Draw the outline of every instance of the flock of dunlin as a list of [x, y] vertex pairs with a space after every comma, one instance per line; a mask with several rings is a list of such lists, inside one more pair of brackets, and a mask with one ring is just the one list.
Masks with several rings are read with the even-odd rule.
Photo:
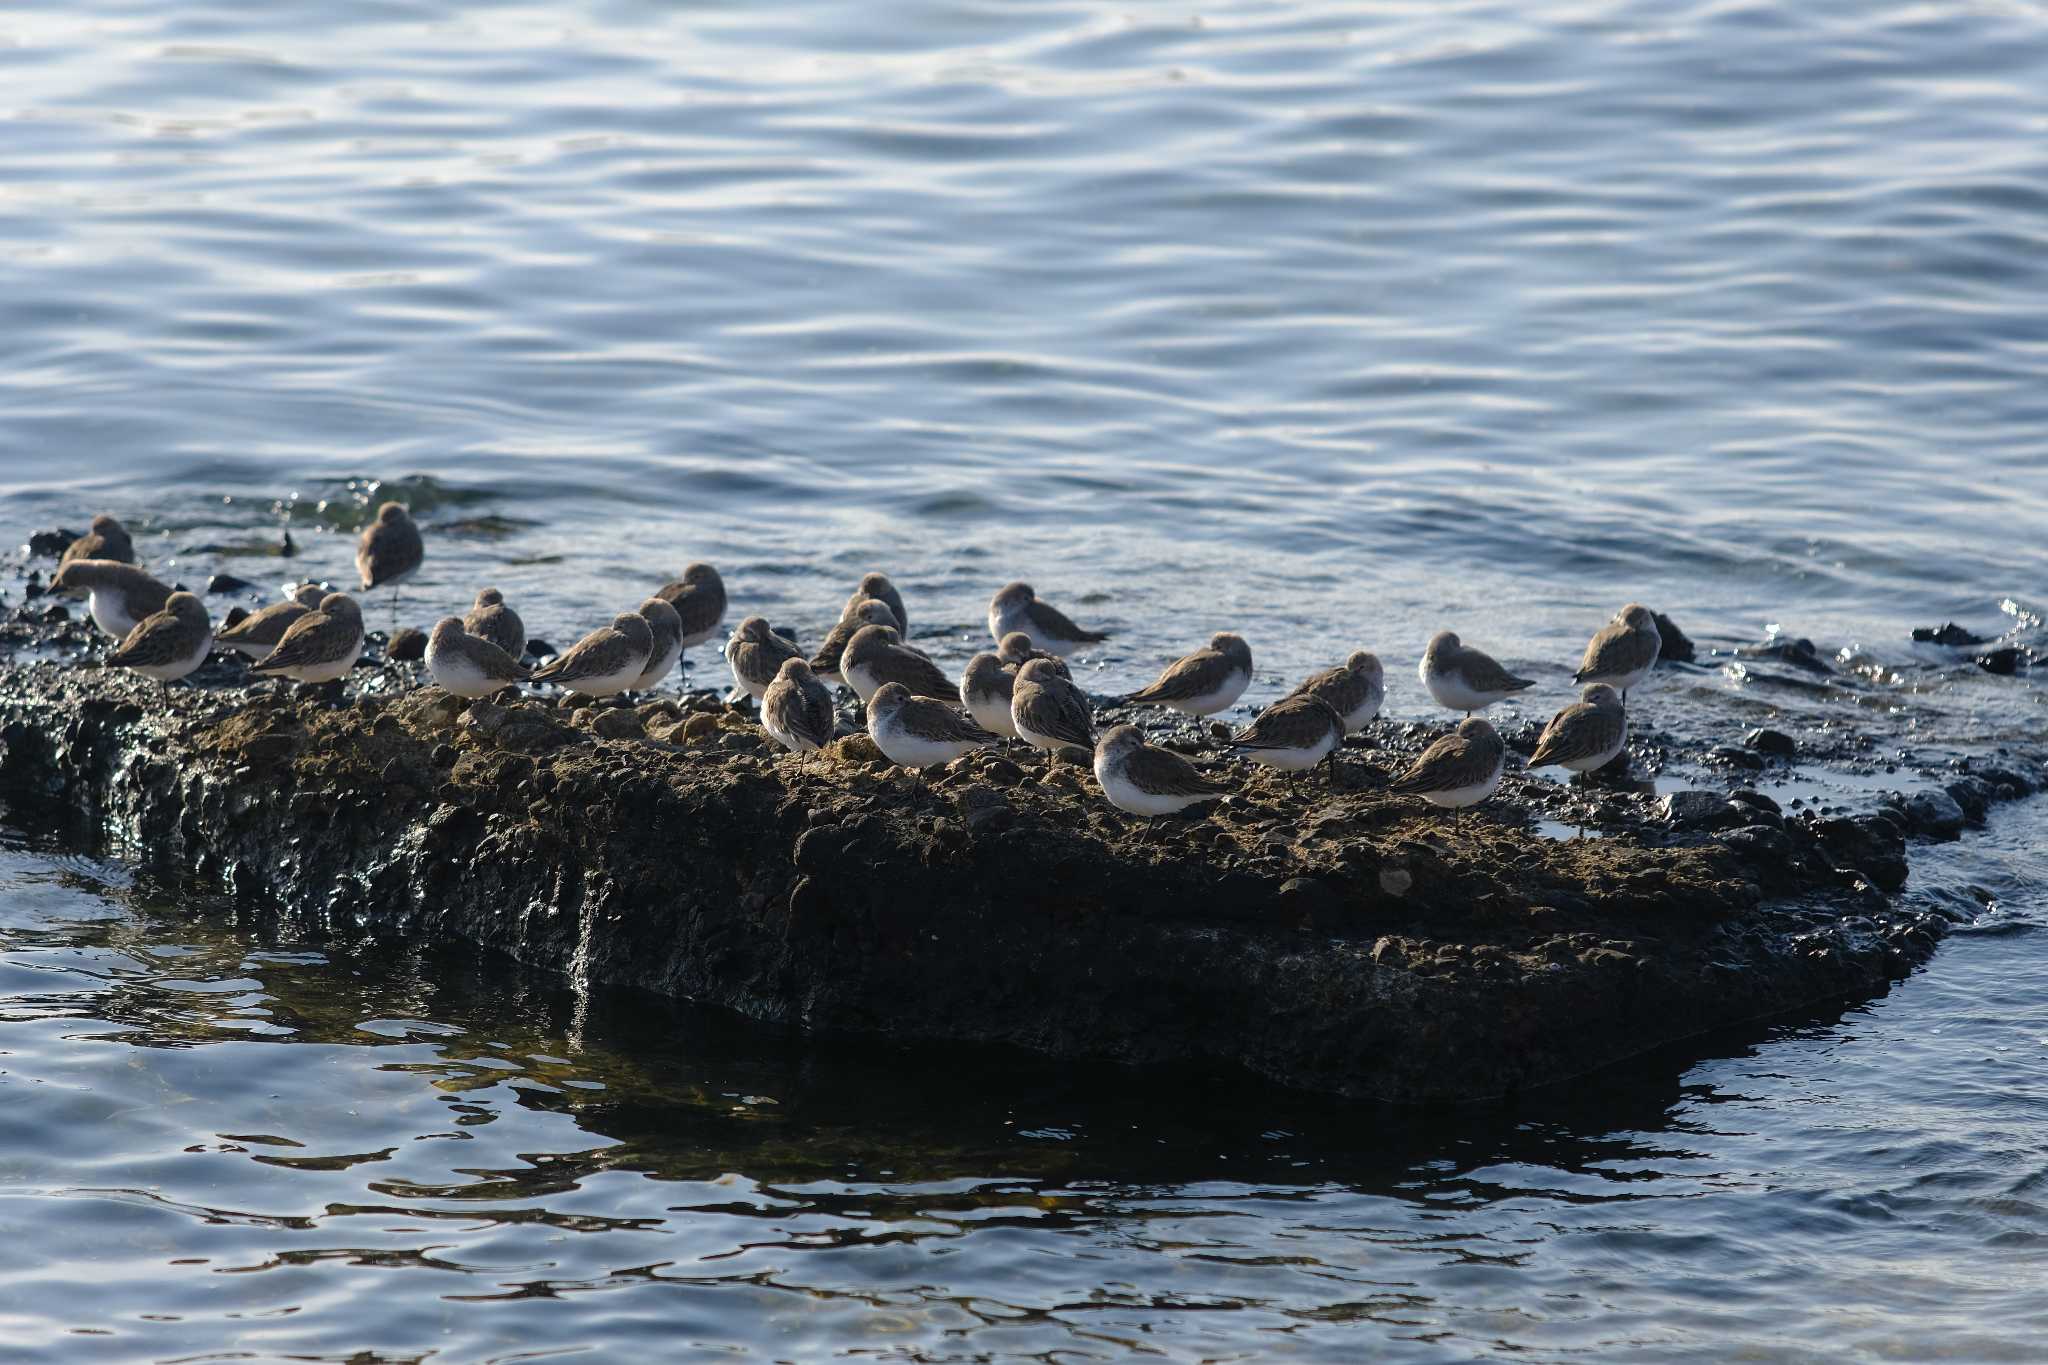
[[[990, 602], [987, 627], [998, 648], [973, 656], [957, 682], [923, 651], [903, 641], [909, 620], [903, 598], [885, 574], [863, 577], [822, 646], [811, 658], [757, 615], [743, 620], [724, 645], [736, 690], [754, 699], [764, 731], [797, 755], [816, 752], [834, 740], [840, 723], [829, 684], [844, 684], [863, 702], [870, 739], [890, 762], [917, 769], [947, 763], [979, 747], [1015, 739], [1048, 751], [1092, 751], [1094, 774], [1107, 801], [1138, 816], [1159, 817], [1218, 800], [1230, 790], [1179, 754], [1153, 745], [1131, 724], [1096, 733], [1093, 704], [1072, 679], [1064, 657], [1108, 635], [1083, 629], [1020, 582], [1003, 587]], [[107, 660], [169, 685], [200, 667], [216, 644], [242, 651], [256, 674], [318, 685], [345, 677], [364, 649], [364, 615], [351, 595], [306, 586], [216, 634], [198, 596], [169, 589], [135, 564], [133, 542], [118, 521], [102, 515], [63, 555], [51, 590], [88, 597], [91, 618], [119, 643]], [[544, 682], [594, 697], [646, 692], [718, 631], [728, 608], [725, 587], [715, 568], [699, 562], [638, 606], [530, 671], [524, 624], [496, 589], [481, 590], [467, 616], [440, 619], [425, 648], [425, 666], [437, 685], [465, 699], [483, 698], [526, 682]], [[1388, 787], [1445, 808], [1468, 808], [1490, 797], [1502, 779], [1508, 749], [1497, 731], [1476, 713], [1534, 686], [1446, 630], [1430, 639], [1418, 671], [1434, 701], [1467, 717]], [[1653, 613], [1632, 603], [1592, 637], [1575, 677], [1582, 696], [1550, 720], [1528, 765], [1590, 772], [1617, 757], [1627, 741], [1626, 694], [1655, 668], [1662, 644]], [[1311, 770], [1378, 715], [1386, 690], [1378, 657], [1358, 650], [1341, 665], [1313, 675], [1230, 739], [1227, 751], [1282, 771]], [[1117, 701], [1210, 717], [1232, 707], [1253, 678], [1252, 650], [1243, 638], [1226, 631], [1165, 669], [1152, 684]], [[422, 535], [403, 505], [386, 501], [359, 539], [356, 561], [363, 590], [396, 587], [423, 562]]]

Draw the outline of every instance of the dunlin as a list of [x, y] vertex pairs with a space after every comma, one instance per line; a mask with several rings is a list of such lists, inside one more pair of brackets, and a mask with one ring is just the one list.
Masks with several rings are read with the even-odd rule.
[[1534, 681], [1512, 675], [1486, 653], [1464, 646], [1454, 632], [1441, 631], [1431, 638], [1417, 672], [1433, 699], [1447, 708], [1471, 714], [1484, 709], [1513, 694], [1535, 685]]
[[1315, 695], [1329, 703], [1342, 716], [1347, 734], [1359, 732], [1376, 717], [1384, 701], [1385, 687], [1383, 667], [1374, 653], [1356, 650], [1343, 665], [1313, 674], [1289, 695]]
[[868, 735], [889, 761], [899, 766], [920, 768], [947, 763], [979, 747], [996, 742], [1000, 739], [945, 702], [914, 696], [901, 682], [887, 682], [877, 688], [867, 703]]
[[1209, 716], [1228, 709], [1242, 694], [1252, 678], [1252, 656], [1248, 643], [1239, 635], [1223, 631], [1212, 636], [1207, 646], [1186, 656], [1166, 668], [1152, 684], [1124, 698], [1125, 703], [1166, 707], [1196, 716]]
[[675, 608], [680, 620], [682, 647], [685, 651], [710, 639], [719, 629], [727, 608], [727, 596], [725, 586], [717, 570], [709, 564], [698, 562], [687, 565], [682, 578], [664, 586], [655, 594]]
[[1545, 728], [1527, 767], [1533, 769], [1556, 764], [1578, 773], [1596, 770], [1618, 756], [1627, 742], [1627, 709], [1618, 691], [1609, 684], [1592, 684], [1583, 689], [1581, 700], [1558, 711]]
[[92, 519], [88, 533], [74, 540], [64, 551], [60, 559], [60, 566], [79, 559], [101, 560], [132, 564], [135, 558], [131, 537], [121, 523], [110, 515], [100, 514]]
[[219, 631], [215, 636], [215, 643], [238, 651], [253, 659], [261, 659], [271, 652], [291, 625], [310, 611], [316, 610], [325, 593], [318, 584], [304, 583], [294, 588], [285, 600], [262, 608], [231, 627]]
[[188, 592], [172, 592], [163, 609], [138, 623], [106, 658], [109, 663], [132, 669], [163, 684], [183, 678], [205, 662], [212, 644], [211, 623], [201, 599]]
[[642, 602], [637, 611], [648, 624], [651, 646], [648, 662], [630, 690], [645, 693], [662, 681], [678, 664], [684, 653], [681, 616], [669, 602], [654, 596]]
[[1108, 639], [1108, 633], [1084, 630], [1056, 609], [1038, 599], [1031, 585], [1014, 581], [996, 593], [989, 606], [988, 623], [991, 637], [999, 642], [1011, 632], [1022, 632], [1030, 639], [1034, 647], [1064, 657], [1082, 645]]
[[51, 592], [89, 596], [89, 613], [101, 630], [116, 639], [124, 639], [140, 622], [162, 610], [173, 590], [140, 569], [118, 561], [82, 559], [63, 564], [50, 583]]
[[1033, 644], [1030, 636], [1020, 631], [1014, 631], [1002, 637], [998, 644], [996, 655], [1013, 673], [1034, 659], [1043, 659], [1056, 665], [1056, 671], [1063, 677], [1071, 677], [1071, 670], [1061, 656], [1038, 649]]
[[964, 670], [959, 689], [960, 702], [977, 723], [990, 732], [1016, 739], [1017, 733], [1011, 713], [1015, 670], [1008, 668], [995, 653], [981, 653], [972, 657]]
[[1345, 733], [1343, 718], [1326, 700], [1314, 695], [1297, 695], [1284, 698], [1260, 713], [1251, 725], [1231, 737], [1230, 750], [1261, 764], [1284, 771], [1301, 771], [1311, 768], [1331, 755], [1340, 745]]
[[957, 689], [939, 666], [921, 652], [902, 646], [893, 627], [869, 624], [853, 635], [840, 658], [841, 677], [865, 703], [882, 684], [893, 681], [902, 683], [912, 695], [949, 701], [957, 698]]
[[358, 603], [346, 593], [330, 593], [323, 597], [317, 607], [291, 624], [270, 653], [250, 666], [251, 673], [283, 676], [304, 684], [322, 684], [337, 681], [348, 673], [360, 655], [364, 644], [363, 618]]
[[394, 501], [387, 501], [379, 506], [375, 520], [363, 530], [358, 541], [356, 561], [362, 589], [367, 592], [386, 585], [393, 586], [393, 621], [398, 609], [398, 585], [420, 568], [423, 558], [423, 547], [419, 529], [403, 505]]
[[635, 612], [617, 615], [610, 625], [594, 630], [531, 676], [534, 682], [551, 682], [577, 693], [595, 697], [614, 695], [635, 686], [647, 667], [653, 652], [652, 632], [646, 619]]
[[1437, 806], [1455, 809], [1471, 806], [1483, 801], [1497, 789], [1504, 769], [1506, 748], [1498, 732], [1483, 718], [1470, 717], [1460, 723], [1456, 731], [1430, 745], [1409, 770], [1387, 788], [1395, 794], [1416, 795]]
[[467, 632], [461, 619], [451, 616], [440, 619], [432, 632], [424, 655], [426, 667], [437, 684], [454, 695], [468, 699], [487, 697], [526, 679], [528, 668], [491, 641]]
[[1149, 818], [1176, 813], [1192, 805], [1214, 801], [1225, 795], [1227, 789], [1210, 781], [1180, 755], [1148, 744], [1140, 730], [1132, 725], [1118, 725], [1103, 735], [1096, 748], [1093, 764], [1095, 776], [1106, 799], [1121, 810]]
[[842, 619], [853, 611], [861, 601], [868, 599], [879, 600], [888, 606], [895, 620], [896, 628], [907, 635], [908, 618], [901, 594], [886, 574], [872, 571], [863, 577], [854, 593], [850, 596], [842, 613]]
[[815, 752], [832, 742], [837, 722], [830, 689], [815, 677], [808, 662], [800, 658], [785, 659], [775, 679], [763, 693], [760, 712], [762, 729], [787, 748], [800, 754]]
[[1648, 677], [1658, 661], [1662, 646], [1661, 636], [1652, 612], [1642, 605], [1633, 603], [1626, 606], [1604, 627], [1591, 638], [1574, 679], [1579, 684], [1606, 684], [1620, 693], [1624, 703], [1628, 690]]
[[1085, 694], [1049, 661], [1032, 660], [1019, 671], [1013, 683], [1012, 722], [1018, 735], [1034, 747], [1055, 751], [1069, 747], [1092, 751], [1095, 745], [1092, 710]]
[[727, 642], [725, 654], [737, 687], [758, 702], [780, 674], [783, 662], [804, 657], [797, 646], [774, 632], [765, 618], [751, 615], [743, 621]]
[[841, 659], [846, 646], [859, 631], [869, 625], [879, 625], [897, 629], [899, 623], [892, 610], [878, 599], [865, 599], [849, 605], [848, 609], [810, 660], [811, 669], [821, 679], [829, 683], [842, 682]]
[[473, 606], [462, 622], [467, 634], [488, 641], [515, 660], [521, 659], [525, 652], [527, 635], [523, 620], [515, 610], [506, 604], [503, 593], [495, 587], [487, 587], [477, 593]]

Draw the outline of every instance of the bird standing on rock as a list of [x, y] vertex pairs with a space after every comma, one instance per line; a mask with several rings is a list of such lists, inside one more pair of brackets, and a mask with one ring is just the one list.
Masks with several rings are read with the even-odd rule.
[[761, 699], [761, 727], [787, 749], [800, 754], [814, 753], [831, 743], [838, 723], [830, 689], [814, 676], [809, 662], [798, 657], [785, 660]]
[[743, 620], [727, 643], [725, 654], [737, 688], [759, 702], [780, 673], [783, 662], [804, 657], [801, 650], [793, 643], [776, 634], [766, 619], [759, 616], [750, 616]]
[[477, 593], [472, 608], [462, 622], [466, 634], [488, 641], [516, 661], [525, 654], [527, 635], [523, 620], [515, 610], [506, 604], [503, 593], [495, 587], [486, 587]]
[[270, 653], [291, 625], [310, 611], [317, 609], [325, 593], [318, 584], [306, 583], [296, 586], [285, 600], [264, 607], [232, 626], [217, 632], [214, 638], [217, 644], [234, 649], [253, 659], [261, 659]]
[[1019, 671], [1013, 683], [1012, 722], [1018, 735], [1034, 747], [1055, 752], [1069, 747], [1093, 752], [1096, 740], [1092, 711], [1086, 696], [1051, 660], [1032, 660]]
[[1653, 613], [1641, 604], [1632, 603], [1624, 607], [1609, 623], [1593, 636], [1586, 649], [1580, 666], [1574, 675], [1574, 682], [1583, 685], [1604, 684], [1614, 688], [1625, 703], [1628, 690], [1641, 682], [1654, 670], [1662, 650], [1662, 638]]
[[1582, 773], [1596, 770], [1617, 757], [1625, 746], [1627, 735], [1627, 710], [1618, 690], [1607, 684], [1592, 684], [1583, 690], [1582, 699], [1558, 711], [1542, 732], [1536, 750], [1526, 765], [1531, 769], [1553, 765]]
[[950, 762], [979, 747], [998, 742], [999, 736], [988, 731], [946, 702], [913, 695], [901, 682], [888, 682], [877, 688], [867, 703], [868, 734], [889, 761], [903, 767], [922, 768]]
[[681, 647], [684, 652], [711, 639], [722, 623], [728, 604], [726, 588], [718, 571], [708, 563], [694, 562], [687, 566], [681, 578], [662, 587], [655, 595], [668, 603], [675, 609], [681, 624]]
[[1375, 718], [1384, 702], [1385, 684], [1382, 665], [1374, 653], [1360, 650], [1350, 655], [1345, 664], [1311, 675], [1289, 695], [1316, 695], [1332, 706], [1341, 716], [1347, 734], [1356, 734]]
[[1242, 694], [1252, 679], [1252, 655], [1248, 643], [1238, 634], [1223, 631], [1212, 636], [1207, 646], [1186, 656], [1166, 668], [1153, 683], [1123, 699], [1128, 704], [1160, 706], [1196, 716], [1208, 716], [1227, 710]]
[[534, 682], [550, 682], [580, 694], [595, 697], [612, 696], [635, 686], [647, 667], [653, 652], [653, 637], [647, 619], [636, 613], [621, 613], [609, 625], [590, 632], [568, 650], [531, 675]]
[[957, 698], [957, 689], [941, 668], [923, 653], [902, 645], [895, 630], [887, 626], [869, 625], [854, 634], [840, 658], [840, 675], [865, 704], [885, 682], [901, 682], [912, 695], [946, 701]]
[[1006, 666], [998, 654], [983, 652], [972, 657], [963, 672], [959, 689], [960, 702], [979, 725], [992, 732], [1013, 739], [1018, 737], [1011, 711], [1016, 670]]
[[406, 508], [398, 502], [388, 501], [379, 506], [375, 519], [359, 536], [356, 561], [362, 589], [367, 592], [389, 584], [393, 589], [392, 606], [394, 627], [397, 617], [399, 598], [398, 585], [417, 572], [423, 561], [423, 545], [419, 530]]
[[102, 631], [120, 641], [142, 621], [162, 610], [173, 590], [139, 568], [118, 561], [79, 559], [62, 565], [49, 584], [52, 593], [87, 596], [89, 614]]
[[129, 564], [134, 563], [135, 557], [132, 540], [122, 523], [110, 515], [101, 514], [93, 517], [88, 533], [73, 540], [60, 556], [59, 567], [79, 559], [101, 560]]
[[871, 599], [880, 601], [888, 606], [894, 619], [895, 629], [908, 636], [908, 618], [903, 598], [887, 574], [872, 572], [863, 576], [856, 590], [849, 598], [842, 612], [842, 619], [849, 617], [861, 601]]
[[432, 631], [423, 657], [427, 670], [437, 684], [456, 696], [473, 700], [495, 694], [526, 679], [528, 668], [491, 641], [467, 632], [461, 619], [450, 616], [440, 620]]
[[1033, 644], [1030, 636], [1020, 631], [1014, 631], [1002, 637], [998, 643], [996, 655], [1013, 673], [1035, 659], [1042, 659], [1054, 664], [1058, 673], [1064, 677], [1071, 677], [1071, 670], [1061, 656], [1038, 649]]
[[681, 618], [672, 605], [657, 596], [642, 601], [636, 612], [648, 623], [651, 642], [649, 659], [630, 691], [645, 692], [659, 684], [678, 664], [684, 652]]
[[327, 684], [345, 677], [360, 656], [364, 643], [364, 628], [360, 607], [350, 595], [332, 592], [322, 598], [317, 609], [294, 621], [271, 652], [250, 666], [251, 673], [286, 677], [305, 684]]
[[1534, 681], [1510, 674], [1490, 656], [1474, 648], [1464, 646], [1456, 633], [1442, 630], [1431, 638], [1418, 670], [1423, 685], [1440, 705], [1471, 715], [1534, 685]]
[[1498, 732], [1484, 719], [1473, 717], [1462, 721], [1454, 733], [1434, 742], [1405, 773], [1388, 787], [1389, 792], [1418, 796], [1435, 805], [1458, 810], [1482, 802], [1497, 789], [1504, 771], [1506, 747]]
[[1231, 737], [1230, 750], [1261, 764], [1284, 771], [1307, 771], [1333, 754], [1341, 744], [1345, 731], [1343, 719], [1329, 703], [1314, 695], [1296, 695], [1281, 699], [1259, 714], [1252, 724]]
[[1029, 638], [1033, 647], [1060, 656], [1065, 656], [1084, 644], [1100, 642], [1109, 638], [1108, 632], [1084, 630], [1056, 609], [1038, 599], [1033, 588], [1024, 582], [1011, 582], [996, 593], [989, 607], [988, 622], [991, 638], [1000, 641], [1012, 632], [1021, 632]]
[[1118, 725], [1103, 735], [1096, 748], [1092, 766], [1099, 786], [1109, 803], [1129, 813], [1151, 818], [1177, 813], [1191, 806], [1220, 799], [1228, 790], [1209, 780], [1180, 755], [1147, 743], [1141, 731], [1133, 725]]
[[162, 610], [139, 622], [107, 657], [108, 663], [130, 668], [165, 685], [188, 675], [206, 661], [212, 645], [211, 621], [201, 600], [190, 592], [172, 592]]

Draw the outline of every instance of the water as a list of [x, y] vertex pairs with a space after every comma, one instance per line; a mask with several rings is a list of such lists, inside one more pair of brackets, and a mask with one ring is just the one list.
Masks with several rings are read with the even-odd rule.
[[[408, 612], [424, 621], [493, 581], [558, 642], [609, 617], [695, 557], [721, 565], [736, 602], [816, 640], [861, 570], [889, 569], [933, 652], [957, 662], [995, 585], [1020, 575], [1117, 638], [1086, 662], [1100, 691], [1125, 690], [1212, 628], [1242, 629], [1260, 659], [1253, 703], [1363, 643], [1389, 662], [1392, 715], [1425, 715], [1407, 670], [1444, 622], [1546, 682], [1521, 715], [1550, 709], [1584, 635], [1625, 600], [1651, 601], [1721, 651], [1782, 629], [1862, 667], [1856, 721], [1926, 754], [2040, 743], [2044, 692], [1909, 645], [1906, 628], [1947, 619], [2036, 643], [2048, 555], [2048, 321], [2048, 32], [2029, 6], [1878, 4], [971, 5], [148, 5], [30, 0], [0, 13], [0, 537], [116, 511], [171, 577], [344, 578], [363, 506], [395, 488], [428, 524], [430, 556]], [[1872, 1005], [1711, 1043], [1521, 1114], [1414, 1120], [1040, 1065], [822, 1050], [643, 1002], [597, 1001], [588, 1016], [496, 967], [367, 945], [271, 942], [201, 901], [31, 843], [6, 854], [1, 1339], [30, 1359], [533, 1359], [548, 1353], [877, 1360], [1665, 1358], [2039, 1358], [2043, 1051], [2041, 806], [1917, 862], [1913, 890], [1980, 915], [1924, 972]], [[1820, 731], [1851, 712], [1719, 666], [1660, 683], [1661, 714]], [[1862, 800], [1883, 772], [1812, 779]], [[301, 555], [262, 556], [288, 525]]]

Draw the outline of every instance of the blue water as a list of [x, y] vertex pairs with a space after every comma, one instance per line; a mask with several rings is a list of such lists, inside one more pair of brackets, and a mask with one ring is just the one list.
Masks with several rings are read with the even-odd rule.
[[[2022, 4], [1674, 3], [649, 5], [26, 4], [0, 13], [0, 538], [115, 511], [166, 577], [345, 578], [362, 508], [395, 488], [426, 523], [429, 559], [406, 611], [420, 625], [494, 582], [558, 642], [610, 617], [694, 558], [719, 564], [735, 601], [815, 640], [862, 570], [888, 569], [934, 654], [958, 662], [996, 585], [1018, 576], [1117, 637], [1085, 662], [1099, 691], [1121, 691], [1215, 628], [1243, 630], [1260, 660], [1254, 703], [1363, 644], [1389, 662], [1393, 716], [1426, 715], [1408, 671], [1429, 631], [1447, 624], [1546, 682], [1522, 715], [1548, 710], [1585, 634], [1625, 600], [1650, 601], [1714, 648], [1804, 634], [1872, 682], [1856, 718], [1917, 749], [2039, 744], [2048, 716], [2035, 684], [1931, 664], [1906, 631], [1946, 619], [2036, 643], [2048, 567], [2048, 20]], [[272, 943], [213, 908], [40, 845], [11, 850], [0, 895], [0, 1082], [0, 1342], [27, 1359], [505, 1360], [559, 1354], [815, 1360], [1361, 1359], [2041, 1359], [2045, 1198], [2042, 811], [2032, 805], [1916, 865], [1914, 890], [1982, 917], [1886, 999], [1705, 1046], [1536, 1113], [1422, 1123], [1001, 1065], [962, 1100], [959, 1062], [820, 1053], [692, 1017], [610, 1015], [386, 946]], [[1643, 702], [1822, 733], [1842, 701], [1787, 698], [1720, 666], [1723, 654]]]

